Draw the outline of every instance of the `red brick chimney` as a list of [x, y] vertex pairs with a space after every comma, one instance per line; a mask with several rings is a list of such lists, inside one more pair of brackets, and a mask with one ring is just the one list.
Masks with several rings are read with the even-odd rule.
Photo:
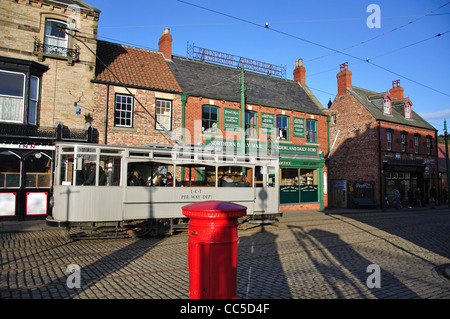
[[159, 47], [159, 52], [162, 52], [165, 58], [171, 60], [172, 54], [172, 37], [169, 33], [169, 28], [165, 28], [165, 29], [162, 33], [158, 43]]
[[400, 80], [397, 80], [392, 82], [394, 87], [389, 90], [391, 97], [398, 99], [403, 99], [404, 97], [404, 88], [400, 86]]
[[303, 61], [302, 59], [298, 59], [297, 61], [296, 59], [296, 67], [293, 72], [293, 77], [295, 82], [296, 81], [300, 83], [300, 84], [304, 84], [306, 83], [305, 78], [306, 69], [305, 68], [303, 65]]
[[340, 65], [340, 71], [337, 75], [338, 91], [338, 96], [345, 95], [347, 92], [346, 88], [352, 88], [352, 82], [351, 78], [352, 76], [352, 72], [348, 70], [348, 62], [344, 62], [346, 63]]

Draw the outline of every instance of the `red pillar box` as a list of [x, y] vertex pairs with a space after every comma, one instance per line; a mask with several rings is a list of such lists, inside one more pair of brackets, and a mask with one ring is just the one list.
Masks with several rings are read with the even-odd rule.
[[181, 212], [190, 219], [189, 224], [189, 232], [187, 266], [190, 273], [189, 298], [196, 299], [236, 299], [237, 289], [237, 245], [238, 239], [237, 232], [238, 218], [245, 215], [247, 207], [228, 202], [216, 201], [208, 201], [191, 204], [183, 207]]

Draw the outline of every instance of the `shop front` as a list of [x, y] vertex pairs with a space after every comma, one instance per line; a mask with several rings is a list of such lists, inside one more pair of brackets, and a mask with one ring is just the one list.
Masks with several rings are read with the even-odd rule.
[[37, 218], [42, 218], [49, 213], [49, 205], [52, 174], [53, 153], [54, 147], [50, 145], [12, 144], [0, 144], [0, 220], [8, 219], [21, 220]]
[[289, 146], [290, 153], [286, 151], [280, 143], [280, 204], [282, 210], [315, 209], [324, 209], [324, 195], [327, 195], [327, 189], [326, 185], [327, 181], [326, 174], [324, 167], [325, 160], [321, 154], [317, 154], [317, 147], [293, 146]]

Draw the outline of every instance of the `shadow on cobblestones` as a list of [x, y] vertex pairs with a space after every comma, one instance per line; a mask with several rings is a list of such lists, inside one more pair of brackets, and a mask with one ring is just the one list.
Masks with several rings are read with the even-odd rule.
[[292, 298], [289, 287], [277, 250], [276, 239], [278, 236], [271, 232], [266, 231], [263, 225], [261, 230], [248, 237], [244, 237], [240, 238], [238, 254], [238, 278], [237, 297], [245, 299], [269, 298], [276, 299], [288, 299]]
[[[60, 298], [65, 299], [80, 298], [128, 298], [128, 295], [122, 295], [122, 291], [126, 292], [137, 284], [129, 281], [132, 277], [131, 274], [145, 271], [145, 269], [134, 267], [132, 263], [146, 254], [160, 242], [161, 238], [144, 238], [132, 240], [130, 238], [131, 244], [124, 245], [125, 238], [117, 241], [105, 241], [104, 244], [114, 246], [112, 247], [100, 245], [108, 250], [112, 249], [112, 253], [104, 254], [99, 248], [99, 251], [90, 251], [88, 256], [83, 252], [80, 256], [74, 255], [73, 262], [75, 264], [80, 263], [81, 269], [81, 288], [68, 288], [67, 285], [70, 275], [67, 274], [56, 281], [61, 282], [60, 288], [64, 288], [64, 292], [60, 292]], [[85, 258], [95, 258], [95, 261], [85, 265]], [[105, 296], [104, 294], [106, 290], [113, 291], [115, 295]], [[117, 243], [121, 248], [115, 249]], [[106, 283], [107, 287], [103, 287]]]
[[[368, 289], [367, 284], [368, 277], [372, 274], [367, 271], [367, 267], [373, 263], [365, 258], [357, 252], [349, 245], [340, 238], [338, 234], [320, 229], [312, 229], [306, 232], [301, 226], [288, 226], [291, 231], [297, 240], [298, 244], [304, 249], [309, 259], [316, 271], [320, 273], [322, 278], [314, 278], [317, 285], [325, 285], [327, 290], [332, 290], [333, 294], [328, 296], [330, 298], [388, 298], [392, 297], [390, 287], [394, 287], [397, 292], [397, 298], [400, 293], [405, 298], [420, 298], [417, 294], [412, 291], [391, 274], [383, 269], [381, 272], [381, 288], [376, 288]], [[311, 296], [315, 295], [311, 292]]]

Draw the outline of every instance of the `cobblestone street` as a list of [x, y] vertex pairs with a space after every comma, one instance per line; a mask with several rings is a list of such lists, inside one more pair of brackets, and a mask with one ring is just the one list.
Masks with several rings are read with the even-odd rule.
[[[450, 282], [443, 274], [443, 270], [450, 262], [450, 209], [440, 208], [435, 210], [369, 211], [350, 213], [340, 213], [336, 211], [325, 213], [316, 211], [287, 213], [274, 225], [239, 230], [238, 267], [238, 285], [237, 298], [242, 299], [295, 299], [414, 298], [450, 299]], [[65, 239], [61, 230], [47, 230], [1, 234], [1, 273], [0, 298], [5, 299], [33, 298], [56, 299], [91, 299], [108, 298], [133, 299], [137, 298], [188, 299], [189, 273], [186, 267], [187, 245], [187, 232], [160, 238], [79, 240], [69, 242]], [[67, 268], [73, 264], [80, 266], [81, 288], [69, 288]], [[368, 288], [368, 278], [373, 273], [366, 268], [373, 263], [380, 267], [380, 288]]]

